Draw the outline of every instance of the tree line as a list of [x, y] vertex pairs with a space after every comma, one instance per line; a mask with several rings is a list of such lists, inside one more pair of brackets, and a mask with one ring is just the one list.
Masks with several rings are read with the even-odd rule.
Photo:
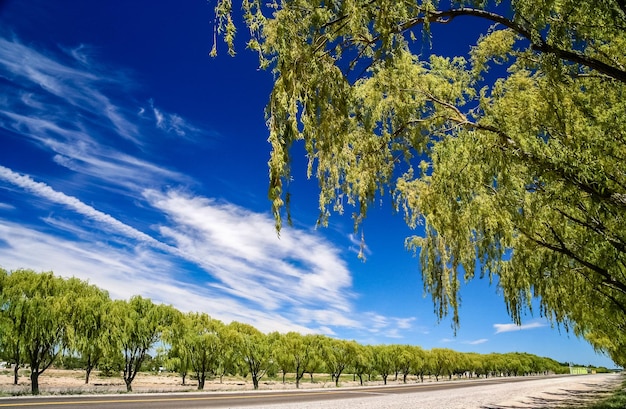
[[106, 291], [77, 278], [62, 278], [50, 272], [39, 273], [28, 269], [9, 271], [0, 269], [0, 357], [14, 365], [14, 383], [18, 384], [18, 369], [27, 364], [30, 368], [31, 393], [39, 394], [39, 377], [64, 355], [76, 358], [85, 372], [85, 383], [89, 383], [90, 374], [96, 368], [122, 374], [127, 390], [132, 392], [132, 383], [143, 364], [157, 347], [168, 369], [180, 373], [184, 385], [189, 373], [198, 380], [198, 389], [204, 389], [206, 379], [231, 375], [250, 376], [256, 390], [263, 376], [282, 373], [284, 383], [286, 374], [294, 374], [297, 388], [305, 375], [313, 379], [313, 373], [328, 373], [338, 387], [341, 374], [350, 373], [362, 383], [380, 375], [386, 385], [389, 376], [406, 381], [410, 374], [423, 381], [426, 374], [436, 379], [469, 376], [483, 377], [540, 374], [560, 371], [562, 366], [554, 360], [524, 353], [493, 354], [461, 353], [450, 349], [436, 348], [425, 350], [418, 346], [406, 345], [363, 345], [356, 342], [331, 338], [324, 335], [274, 332], [265, 334], [249, 324], [234, 322], [226, 324], [201, 312], [181, 312], [171, 306], [155, 303], [141, 296], [134, 296], [127, 300], [112, 300]]

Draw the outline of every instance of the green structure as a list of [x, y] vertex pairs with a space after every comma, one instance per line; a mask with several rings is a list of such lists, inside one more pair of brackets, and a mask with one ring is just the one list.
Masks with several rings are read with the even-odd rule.
[[589, 374], [590, 372], [589, 368], [583, 367], [576, 367], [570, 366], [570, 374], [572, 375], [576, 375]]

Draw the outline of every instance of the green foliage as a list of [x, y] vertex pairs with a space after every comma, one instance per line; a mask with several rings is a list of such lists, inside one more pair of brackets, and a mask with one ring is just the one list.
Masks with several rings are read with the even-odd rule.
[[321, 355], [325, 365], [326, 369], [330, 374], [332, 379], [337, 387], [339, 386], [340, 377], [344, 370], [351, 365], [355, 358], [357, 347], [356, 342], [336, 339], [326, 339], [321, 345]]
[[258, 389], [259, 385], [259, 380], [268, 373], [272, 371], [273, 362], [272, 355], [272, 348], [267, 336], [252, 326], [247, 324], [233, 322], [227, 326], [230, 331], [227, 337], [237, 352], [242, 368], [243, 366], [242, 375], [250, 374], [252, 378], [254, 390]]
[[[509, 7], [497, 7], [498, 1], [414, 2], [349, 0], [340, 2], [293, 0], [265, 4], [259, 0], [243, 0], [245, 22], [252, 36], [248, 46], [259, 53], [261, 67], [272, 69], [275, 84], [266, 109], [271, 147], [269, 192], [278, 230], [289, 216], [291, 157], [295, 143], [302, 143], [309, 159], [308, 174], [319, 181], [320, 224], [326, 224], [331, 211], [342, 213], [347, 205], [354, 208], [355, 229], [361, 224], [371, 205], [387, 195], [417, 234], [405, 241], [408, 248], [419, 253], [425, 289], [431, 294], [438, 317], [451, 313], [455, 329], [458, 324], [459, 292], [463, 281], [485, 276], [499, 284], [512, 317], [517, 323], [534, 298], [539, 298], [540, 313], [588, 340], [597, 350], [606, 351], [618, 365], [626, 363], [626, 177], [626, 129], [626, 6], [623, 1], [549, 1], [513, 0]], [[477, 18], [493, 24], [464, 55], [449, 57], [432, 55], [427, 48], [437, 40], [430, 28], [437, 24], [453, 27], [456, 19]], [[230, 14], [231, 1], [218, 1], [220, 22]], [[496, 65], [503, 65], [500, 79], [488, 75]], [[232, 28], [224, 37], [232, 48]]]
[[164, 338], [171, 344], [170, 356], [177, 358], [181, 371], [193, 370], [198, 381], [198, 389], [203, 390], [207, 376], [214, 376], [218, 374], [223, 363], [223, 359], [227, 354], [226, 328], [222, 322], [211, 318], [205, 313], [189, 313], [187, 314], [176, 314], [172, 325], [166, 329]]
[[16, 364], [15, 380], [17, 381], [17, 370], [22, 362], [30, 364], [31, 394], [39, 394], [39, 377], [46, 369], [52, 365], [59, 354], [69, 342], [68, 329], [72, 307], [71, 301], [72, 297], [68, 290], [77, 284], [77, 280], [71, 281], [54, 276], [52, 272], [42, 273], [37, 273], [32, 270], [19, 269], [3, 277], [2, 291], [0, 295], [0, 309], [3, 325], [3, 347], [10, 350]]
[[294, 332], [290, 332], [283, 335], [277, 333], [276, 338], [273, 342], [273, 349], [274, 361], [283, 373], [283, 384], [286, 372], [295, 372], [295, 377], [296, 387], [299, 388], [301, 379], [302, 379], [307, 368], [311, 367], [316, 356], [320, 354], [321, 345], [319, 342], [320, 338], [313, 335], [304, 335]]
[[113, 322], [111, 337], [117, 348], [121, 348], [124, 360], [123, 375], [127, 390], [132, 392], [132, 383], [140, 369], [148, 351], [161, 339], [161, 335], [165, 328], [170, 325], [174, 312], [174, 308], [159, 304], [155, 304], [149, 299], [138, 296], [134, 296], [128, 301], [115, 300], [111, 307], [110, 315]]
[[100, 372], [100, 376], [109, 378], [112, 377], [119, 377], [124, 367], [124, 357], [120, 351], [117, 351], [106, 354], [100, 361], [98, 365], [98, 368]]

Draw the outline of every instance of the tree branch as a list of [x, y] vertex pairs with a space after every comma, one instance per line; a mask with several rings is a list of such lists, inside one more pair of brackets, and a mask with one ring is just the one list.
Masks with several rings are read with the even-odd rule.
[[[472, 16], [499, 23], [506, 27], [511, 29], [529, 41], [532, 49], [540, 52], [553, 54], [561, 59], [573, 62], [587, 67], [621, 82], [626, 83], [626, 71], [620, 69], [578, 52], [568, 50], [564, 50], [547, 43], [538, 33], [534, 35], [529, 29], [501, 15], [491, 12], [483, 10], [471, 8], [460, 8], [444, 11], [435, 11], [421, 17], [417, 17], [399, 25], [398, 32], [403, 32], [415, 26], [426, 22], [435, 23], [446, 24], [450, 22], [455, 18], [461, 16]], [[626, 5], [621, 5], [625, 0], [618, 0], [621, 7]]]

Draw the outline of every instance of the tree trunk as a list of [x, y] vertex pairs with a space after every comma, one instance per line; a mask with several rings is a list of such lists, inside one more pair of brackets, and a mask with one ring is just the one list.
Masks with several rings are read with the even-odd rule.
[[20, 363], [19, 342], [18, 342], [15, 347], [14, 351], [13, 352], [13, 358], [15, 362], [14, 375], [14, 385], [18, 385], [19, 375], [18, 373], [20, 365]]
[[86, 369], [86, 371], [85, 384], [89, 384], [90, 374], [92, 370], [92, 367], [88, 366]]
[[128, 392], [132, 392], [132, 379], [129, 379], [125, 378], [124, 380], [126, 385], [127, 391]]
[[185, 373], [181, 373], [182, 381], [182, 385], [185, 386], [186, 384], [186, 380], [187, 372], [183, 372]]
[[252, 378], [254, 390], [258, 390], [259, 386], [259, 381], [256, 375], [252, 375]]
[[205, 385], [205, 383], [206, 375], [203, 373], [198, 376], [198, 390], [203, 390]]
[[39, 385], [38, 381], [40, 372], [39, 373], [38, 369], [33, 368], [31, 372], [30, 378], [31, 380], [31, 394], [34, 395], [39, 395]]
[[382, 375], [383, 377], [384, 385], [387, 385], [387, 379], [388, 375], [384, 374]]

